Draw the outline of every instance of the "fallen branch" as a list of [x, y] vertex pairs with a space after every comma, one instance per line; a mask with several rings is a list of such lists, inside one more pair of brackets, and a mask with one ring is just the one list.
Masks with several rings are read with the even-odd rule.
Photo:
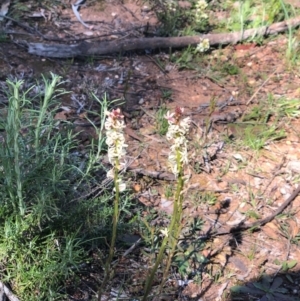
[[265, 218], [259, 220], [248, 224], [242, 224], [225, 231], [221, 230], [213, 234], [212, 236], [216, 236], [223, 235], [231, 234], [247, 230], [253, 228], [258, 228], [270, 222], [277, 216], [283, 212], [299, 194], [300, 192], [300, 184], [298, 184], [298, 186], [286, 201], [270, 215]]
[[89, 56], [109, 54], [114, 53], [133, 50], [155, 49], [162, 48], [181, 48], [186, 47], [189, 45], [196, 46], [203, 39], [209, 39], [211, 47], [220, 45], [233, 44], [240, 42], [252, 37], [262, 37], [283, 32], [289, 28], [294, 28], [300, 26], [300, 17], [296, 17], [296, 18], [266, 26], [254, 29], [249, 29], [242, 32], [212, 34], [208, 34], [196, 36], [174, 37], [136, 38], [128, 40], [124, 39], [109, 41], [104, 41], [93, 43], [83, 42], [74, 45], [60, 44], [53, 44], [31, 43], [28, 44], [28, 52], [35, 55], [58, 58], [80, 57]]
[[4, 292], [4, 293], [9, 300], [12, 301], [20, 301], [9, 289], [4, 283], [0, 281], [0, 293]]

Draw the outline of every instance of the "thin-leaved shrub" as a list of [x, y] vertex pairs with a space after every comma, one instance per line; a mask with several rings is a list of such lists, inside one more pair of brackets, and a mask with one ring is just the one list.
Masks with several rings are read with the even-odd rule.
[[[7, 91], [8, 106], [1, 108], [0, 117], [3, 130], [0, 134], [0, 251], [1, 281], [8, 283], [15, 294], [22, 300], [63, 300], [64, 291], [63, 286], [64, 281], [72, 279], [77, 270], [77, 265], [85, 261], [84, 243], [89, 236], [89, 232], [105, 230], [105, 222], [109, 217], [110, 213], [105, 208], [101, 210], [109, 198], [105, 193], [91, 201], [80, 198], [85, 193], [91, 190], [99, 178], [100, 166], [99, 159], [103, 146], [102, 134], [103, 124], [101, 124], [98, 133], [99, 139], [92, 144], [83, 156], [77, 149], [78, 143], [77, 136], [72, 127], [68, 122], [59, 121], [54, 118], [58, 108], [60, 96], [66, 93], [61, 87], [62, 82], [59, 76], [52, 74], [50, 79], [43, 78], [43, 81], [26, 90], [24, 82], [19, 80], [7, 80]], [[103, 116], [107, 103], [105, 99], [102, 103], [99, 115]], [[98, 172], [98, 178], [95, 178], [95, 168]], [[98, 237], [102, 232], [97, 232]]]

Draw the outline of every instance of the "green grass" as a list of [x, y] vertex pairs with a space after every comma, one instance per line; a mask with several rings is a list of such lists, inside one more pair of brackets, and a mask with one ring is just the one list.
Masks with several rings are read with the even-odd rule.
[[270, 93], [266, 100], [261, 100], [259, 104], [252, 107], [250, 111], [244, 114], [241, 122], [229, 125], [232, 131], [237, 146], [244, 146], [257, 151], [263, 148], [266, 144], [286, 137], [285, 126], [287, 124], [294, 118], [299, 117], [300, 100], [294, 99], [289, 100], [285, 98], [281, 98], [275, 99]]
[[[228, 19], [220, 23], [218, 27], [227, 31], [243, 31], [247, 29], [261, 27], [261, 26], [270, 25], [273, 23], [282, 21], [287, 18], [287, 14], [292, 14], [293, 10], [292, 6], [286, 4], [281, 0], [265, 0], [261, 1], [251, 0], [247, 0], [245, 1], [225, 1], [221, 4], [227, 11], [230, 10], [230, 15]], [[224, 7], [224, 3], [226, 3], [226, 7]]]

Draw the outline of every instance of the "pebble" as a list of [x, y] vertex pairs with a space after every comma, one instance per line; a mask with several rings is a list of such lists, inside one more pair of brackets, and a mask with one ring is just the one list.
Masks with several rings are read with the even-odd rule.
[[288, 162], [286, 169], [287, 167], [287, 169], [293, 171], [291, 172], [300, 173], [300, 161], [296, 160], [291, 160], [293, 161]]
[[142, 12], [147, 12], [152, 11], [150, 10], [152, 9], [147, 6], [143, 6], [141, 9]]

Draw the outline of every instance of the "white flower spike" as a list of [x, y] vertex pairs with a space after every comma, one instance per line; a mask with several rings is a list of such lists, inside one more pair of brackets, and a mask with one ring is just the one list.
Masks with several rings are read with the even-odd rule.
[[124, 135], [123, 130], [126, 126], [124, 122], [124, 117], [121, 113], [120, 108], [113, 110], [110, 112], [106, 112], [107, 118], [105, 123], [106, 135], [107, 135], [106, 142], [108, 146], [108, 158], [110, 163], [115, 167], [119, 169], [120, 167], [120, 160], [125, 156], [126, 152], [125, 148], [128, 146], [125, 143], [125, 139]]
[[[105, 124], [106, 134], [107, 135], [106, 139], [106, 143], [108, 146], [108, 161], [112, 164], [113, 168], [107, 172], [107, 178], [115, 178], [115, 171], [119, 171], [125, 164], [121, 161], [126, 154], [126, 147], [129, 146], [125, 143], [125, 139], [123, 130], [126, 126], [124, 122], [124, 117], [121, 113], [121, 111], [119, 108], [106, 113], [107, 117]], [[126, 189], [126, 184], [122, 183], [120, 179], [118, 179], [117, 183], [120, 193]]]
[[168, 113], [164, 116], [168, 121], [169, 126], [168, 131], [166, 135], [167, 140], [173, 141], [173, 144], [170, 149], [171, 149], [168, 159], [170, 167], [176, 178], [178, 175], [179, 171], [183, 165], [188, 163], [187, 140], [186, 136], [189, 130], [190, 124], [191, 121], [189, 117], [183, 118], [182, 117], [185, 108], [176, 107], [175, 113], [166, 112]]

